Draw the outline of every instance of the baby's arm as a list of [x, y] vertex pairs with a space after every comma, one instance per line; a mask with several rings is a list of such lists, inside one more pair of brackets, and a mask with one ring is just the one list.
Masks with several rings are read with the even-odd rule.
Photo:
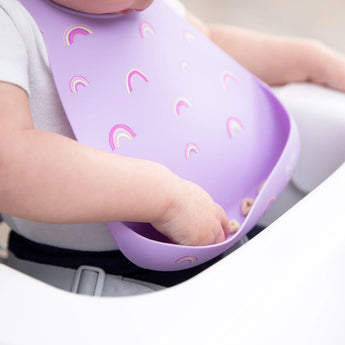
[[0, 210], [5, 213], [37, 221], [55, 223], [74, 223], [120, 221], [131, 221], [150, 222], [161, 232], [177, 243], [193, 245], [209, 244], [223, 241], [229, 232], [227, 218], [222, 208], [214, 202], [206, 192], [194, 184], [178, 177], [162, 165], [148, 161], [124, 157], [96, 150], [63, 136], [49, 132], [34, 129], [27, 94], [20, 88], [11, 84], [0, 82]]
[[330, 87], [337, 90], [345, 91], [345, 58], [340, 54], [328, 48], [320, 42], [313, 40], [298, 38], [269, 35], [226, 25], [206, 25], [193, 15], [188, 13], [186, 16], [197, 28], [205, 34], [226, 52], [254, 74], [270, 85], [281, 85], [292, 82], [312, 82]]

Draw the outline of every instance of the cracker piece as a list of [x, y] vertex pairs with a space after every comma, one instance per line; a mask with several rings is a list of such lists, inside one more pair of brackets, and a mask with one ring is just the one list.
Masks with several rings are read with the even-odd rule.
[[254, 203], [254, 199], [250, 198], [245, 198], [242, 200], [241, 207], [241, 212], [242, 216], [247, 216], [249, 213]]
[[233, 219], [229, 221], [230, 230], [230, 234], [234, 234], [235, 233], [239, 230], [241, 226], [239, 222], [236, 220]]

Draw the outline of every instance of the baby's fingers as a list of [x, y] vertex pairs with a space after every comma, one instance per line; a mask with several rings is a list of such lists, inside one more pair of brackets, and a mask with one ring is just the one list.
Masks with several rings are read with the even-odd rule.
[[215, 238], [214, 243], [220, 243], [224, 241], [228, 236], [230, 233], [230, 227], [228, 218], [226, 215], [225, 211], [219, 206], [218, 205], [219, 210], [220, 224], [220, 226], [216, 234]]
[[226, 238], [226, 237], [222, 228], [220, 228], [216, 235], [215, 240], [214, 238], [214, 243], [212, 244], [223, 243]]
[[231, 230], [230, 229], [230, 222], [224, 210], [222, 208], [222, 226], [224, 233], [226, 239], [230, 234]]

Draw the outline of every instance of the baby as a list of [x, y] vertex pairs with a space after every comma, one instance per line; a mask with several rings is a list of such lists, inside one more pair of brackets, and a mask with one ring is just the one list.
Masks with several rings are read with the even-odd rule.
[[[4, 48], [0, 53], [0, 125], [2, 129], [0, 139], [0, 210], [14, 231], [33, 241], [67, 249], [98, 252], [117, 249], [108, 232], [105, 222], [122, 221], [147, 222], [176, 243], [187, 245], [204, 245], [222, 242], [230, 233], [229, 220], [221, 207], [213, 201], [209, 194], [197, 185], [176, 175], [162, 165], [149, 161], [120, 156], [92, 149], [76, 141], [64, 113], [53, 82], [43, 38], [35, 22], [16, 0], [0, 0], [0, 43]], [[312, 82], [345, 92], [345, 61], [344, 57], [314, 40], [272, 36], [224, 25], [207, 25], [191, 14], [185, 12], [182, 5], [173, 0], [167, 1], [172, 8], [185, 17], [202, 32], [246, 68], [270, 85], [281, 85], [293, 82]], [[134, 11], [141, 11], [150, 6], [153, 0], [51, 0], [58, 4], [79, 11], [98, 14], [109, 13], [129, 14]]]

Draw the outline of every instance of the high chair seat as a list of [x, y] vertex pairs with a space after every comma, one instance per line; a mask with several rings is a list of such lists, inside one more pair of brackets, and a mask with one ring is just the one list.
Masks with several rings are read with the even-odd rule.
[[344, 94], [342, 93], [312, 84], [300, 83], [297, 83], [279, 87], [272, 88], [289, 113], [293, 115], [298, 127], [301, 138], [301, 147], [300, 156], [293, 174], [291, 181], [270, 209], [260, 221], [261, 225], [265, 226], [269, 225], [321, 183], [345, 161], [345, 109]]
[[332, 176], [272, 225], [238, 250], [201, 274], [182, 284], [159, 292], [135, 297], [103, 298], [74, 295], [52, 287], [0, 264], [1, 285], [0, 343], [21, 345], [60, 344], [111, 344], [115, 342], [123, 345], [144, 344], [260, 344], [270, 345], [277, 344], [344, 344], [343, 320], [345, 320], [344, 277], [345, 245], [343, 198], [345, 187], [345, 163]]
[[[344, 95], [325, 90], [326, 98], [330, 100], [328, 107], [318, 95], [320, 88], [308, 85], [297, 85], [282, 89], [279, 96], [304, 129], [301, 133], [302, 143], [301, 159], [309, 159], [312, 152], [312, 146], [307, 145], [310, 133], [315, 134], [313, 124], [321, 121], [321, 112], [330, 112], [326, 119], [328, 131], [323, 133], [322, 140], [327, 143], [330, 152], [322, 154], [330, 172], [341, 166], [317, 188], [304, 198], [306, 192], [297, 188], [294, 179], [287, 189], [288, 196], [281, 197], [270, 210], [280, 218], [242, 247], [199, 275], [177, 286], [157, 292], [133, 297], [103, 298], [75, 295], [53, 287], [14, 270], [0, 263], [0, 345], [81, 344], [148, 344], [254, 344], [258, 345], [295, 344], [311, 345], [326, 344], [338, 345], [345, 343], [343, 324], [345, 317], [345, 300], [344, 296], [345, 226], [344, 202], [345, 182], [344, 132], [345, 110]], [[304, 171], [305, 176], [315, 177], [319, 173], [315, 166]], [[300, 200], [292, 209], [280, 216], [287, 206]], [[302, 92], [305, 96], [305, 103], [301, 102]], [[309, 112], [316, 116], [303, 116]], [[330, 129], [331, 121], [334, 126]]]

